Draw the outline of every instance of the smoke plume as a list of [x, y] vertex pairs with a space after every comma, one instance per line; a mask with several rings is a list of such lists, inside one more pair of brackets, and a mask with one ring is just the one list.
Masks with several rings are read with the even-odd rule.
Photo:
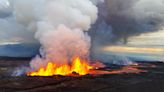
[[[97, 59], [108, 62], [112, 62], [112, 60], [110, 59], [110, 60], [107, 58], [112, 58], [114, 60], [119, 61], [121, 60], [115, 60], [117, 59], [112, 57], [114, 56], [103, 56], [102, 53], [105, 53], [98, 49], [100, 49], [104, 47], [104, 46], [115, 45], [126, 45], [127, 41], [128, 43], [128, 38], [132, 36], [136, 36], [145, 33], [157, 31], [163, 28], [164, 28], [164, 0], [104, 0], [104, 3], [100, 3], [97, 5], [99, 10], [99, 14], [98, 21], [93, 25], [91, 31], [88, 33], [91, 35], [92, 39], [92, 51], [91, 49], [92, 55], [91, 53], [92, 58]], [[123, 60], [121, 61], [123, 62], [125, 61]], [[102, 58], [101, 56], [102, 54]]]
[[[142, 34], [143, 33], [157, 31], [163, 28], [164, 24], [164, 0], [105, 0], [105, 2], [103, 3], [98, 4], [99, 10], [99, 18], [97, 23], [92, 27], [96, 28], [89, 34], [93, 35], [94, 39], [97, 39], [97, 37], [101, 37], [105, 38], [100, 40], [102, 41], [98, 41], [102, 44], [110, 44], [117, 43], [118, 40], [123, 39], [124, 39], [124, 42], [122, 43], [126, 44], [127, 40], [128, 37]], [[101, 25], [106, 26], [106, 29], [102, 28], [102, 26], [98, 26]], [[97, 29], [103, 29], [101, 30], [95, 30]], [[111, 36], [112, 38], [112, 39], [110, 38]]]
[[88, 31], [93, 23], [95, 23], [97, 16], [98, 11], [96, 6], [89, 0], [15, 0], [13, 3], [13, 11], [14, 16], [16, 19], [16, 21], [22, 24], [29, 30], [37, 31], [35, 33], [35, 38], [38, 39], [41, 45], [40, 54], [33, 59], [30, 64], [32, 69], [37, 69], [41, 67], [46, 65], [49, 61], [54, 62], [59, 64], [68, 63], [73, 56], [75, 56], [88, 57], [89, 53], [90, 46], [90, 42], [91, 40], [89, 35], [84, 31]]

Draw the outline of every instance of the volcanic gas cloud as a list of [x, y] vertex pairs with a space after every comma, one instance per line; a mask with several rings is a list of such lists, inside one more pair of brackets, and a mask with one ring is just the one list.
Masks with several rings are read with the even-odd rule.
[[28, 27], [29, 30], [36, 30], [35, 37], [37, 39], [38, 39], [41, 45], [40, 51], [40, 55], [38, 55], [31, 61], [30, 66], [30, 72], [28, 72], [28, 75], [35, 76], [44, 76], [61, 75], [65, 75], [69, 74], [73, 72], [79, 73], [81, 75], [85, 75], [90, 68], [91, 70], [91, 67], [86, 60], [82, 60], [84, 59], [88, 59], [90, 46], [90, 42], [91, 40], [89, 35], [84, 31], [88, 31], [93, 23], [95, 23], [97, 16], [98, 10], [96, 6], [89, 0], [15, 0], [14, 7], [15, 14], [17, 21], [18, 21]]

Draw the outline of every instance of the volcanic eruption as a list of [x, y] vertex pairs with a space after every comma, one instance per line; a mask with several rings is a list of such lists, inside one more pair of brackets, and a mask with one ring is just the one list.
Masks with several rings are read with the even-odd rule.
[[68, 75], [72, 75], [72, 73], [77, 73], [79, 75], [85, 75], [89, 73], [90, 69], [94, 68], [93, 67], [89, 65], [87, 61], [80, 61], [82, 60], [78, 57], [75, 57], [71, 63], [71, 65], [67, 64], [64, 64], [60, 66], [52, 62], [49, 62], [46, 67], [47, 68], [40, 68], [37, 72], [33, 72], [26, 74], [29, 76], [46, 76], [61, 75], [65, 75], [63, 76]]
[[30, 68], [28, 72], [27, 73], [28, 76], [43, 76], [64, 75], [68, 75], [74, 72], [78, 73], [80, 75], [86, 75], [91, 68], [92, 70], [92, 66], [89, 65], [89, 52], [91, 44], [91, 39], [87, 32], [90, 28], [91, 24], [95, 23], [95, 22], [97, 18], [98, 10], [95, 4], [91, 3], [93, 2], [89, 0], [68, 0], [70, 1], [64, 0], [16, 0], [15, 3], [14, 7], [16, 19], [21, 23], [25, 25], [28, 29], [36, 31], [35, 34], [35, 38], [40, 42], [41, 46], [40, 50], [40, 54], [35, 57], [30, 63]]
[[[31, 39], [33, 35], [41, 46], [40, 49], [40, 53], [31, 60], [29, 69], [27, 69], [26, 74], [29, 76], [42, 76], [65, 75], [69, 75], [72, 73], [76, 73], [80, 75], [84, 75], [89, 74], [90, 70], [97, 68], [93, 66], [90, 62], [90, 56], [98, 60], [105, 62], [112, 62], [111, 60], [114, 58], [113, 62], [120, 63], [113, 57], [109, 58], [98, 54], [102, 51], [99, 51], [102, 47], [115, 44], [117, 45], [121, 44], [120, 40], [124, 40], [123, 44], [126, 44], [128, 40], [126, 39], [132, 36], [137, 35], [148, 32], [156, 31], [156, 30], [161, 28], [163, 24], [163, 20], [159, 21], [162, 16], [156, 16], [161, 14], [163, 12], [153, 10], [151, 6], [148, 6], [148, 12], [144, 13], [144, 7], [139, 8], [139, 6], [143, 6], [149, 2], [147, 0], [144, 2], [139, 1], [129, 0], [124, 1], [120, 0], [68, 0], [33, 0], [14, 0], [16, 1], [9, 0], [12, 13], [13, 15], [3, 20], [7, 21], [6, 25], [12, 21], [10, 26], [14, 25], [16, 30], [21, 30], [30, 31], [34, 33], [27, 37]], [[121, 62], [129, 62], [123, 65], [133, 64], [137, 64], [128, 59], [122, 61], [122, 57], [120, 65], [124, 63]], [[141, 17], [135, 16], [135, 14], [138, 15], [138, 10], [142, 10], [143, 18]], [[156, 6], [160, 3], [156, 3], [155, 6]], [[23, 32], [21, 33], [27, 34]]]
[[164, 46], [162, 42], [164, 39], [164, 4], [163, 0], [88, 0], [0, 0], [0, 76], [0, 91], [11, 92], [45, 92], [51, 92], [53, 91], [58, 92], [120, 92], [124, 90], [131, 92], [159, 92], [163, 91], [164, 79], [164, 66], [163, 62]]

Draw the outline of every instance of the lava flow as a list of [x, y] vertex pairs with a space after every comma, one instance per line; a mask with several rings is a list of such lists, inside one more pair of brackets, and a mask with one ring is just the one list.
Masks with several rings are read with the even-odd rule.
[[37, 71], [27, 73], [28, 76], [48, 76], [61, 75], [65, 76], [70, 75], [74, 73], [78, 74], [79, 75], [84, 75], [88, 74], [91, 69], [93, 69], [93, 67], [89, 65], [89, 63], [87, 61], [83, 60], [79, 57], [75, 57], [77, 58], [73, 59], [72, 64], [66, 64], [60, 65], [60, 66], [54, 63], [50, 62], [48, 63], [46, 67], [43, 67], [41, 68]]
[[101, 63], [95, 63], [91, 65], [87, 62], [89, 61], [84, 60], [79, 57], [77, 57], [73, 59], [71, 64], [67, 64], [59, 65], [55, 63], [51, 62], [48, 63], [46, 67], [42, 67], [36, 71], [29, 72], [28, 71], [27, 76], [53, 76], [57, 75], [68, 76], [81, 76], [89, 74], [91, 75], [95, 75], [112, 74], [119, 74], [130, 73], [134, 73], [139, 74], [137, 73], [147, 72], [143, 70], [138, 69], [140, 68], [138, 67], [144, 67], [142, 66], [137, 65], [125, 66], [120, 69], [116, 70], [99, 70], [99, 68], [104, 67], [106, 66]]

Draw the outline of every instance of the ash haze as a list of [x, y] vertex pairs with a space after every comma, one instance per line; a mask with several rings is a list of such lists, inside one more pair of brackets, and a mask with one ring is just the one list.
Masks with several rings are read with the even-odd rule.
[[[37, 62], [37, 64], [42, 65], [39, 61], [49, 61], [47, 60], [59, 61], [63, 59], [63, 55], [67, 59], [68, 53], [64, 52], [66, 47], [68, 51], [74, 52], [69, 54], [69, 56], [76, 54], [80, 55], [85, 57], [90, 55], [92, 59], [99, 59], [99, 60], [111, 63], [111, 62], [118, 63], [125, 61], [130, 61], [131, 65], [131, 57], [135, 60], [160, 61], [164, 60], [163, 53], [154, 52], [146, 53], [142, 50], [136, 51], [126, 51], [128, 47], [137, 49], [144, 48], [151, 49], [149, 48], [158, 49], [164, 49], [164, 37], [163, 33], [164, 19], [164, 0], [69, 0], [28, 0], [0, 0], [0, 51], [0, 55], [2, 56], [23, 57], [28, 57], [35, 56], [37, 52], [38, 48], [38, 44], [41, 44], [41, 56], [49, 59], [45, 60], [38, 55], [31, 63], [33, 68], [38, 68], [35, 66]], [[9, 49], [21, 44], [25, 44], [19, 48], [24, 48], [18, 52], [17, 49]], [[113, 48], [113, 46], [117, 48], [118, 47], [122, 49], [120, 52], [111, 50], [110, 47]], [[14, 56], [15, 51], [19, 54]], [[103, 51], [107, 46], [108, 50]], [[130, 64], [125, 62], [122, 64]], [[119, 60], [116, 59], [120, 56]], [[79, 48], [77, 49], [71, 49], [73, 48]], [[59, 54], [54, 54], [54, 52], [57, 53]], [[31, 45], [29, 49], [29, 44]], [[9, 52], [4, 52], [7, 50]], [[28, 46], [26, 47], [26, 43]], [[59, 58], [52, 58], [57, 57]]]

